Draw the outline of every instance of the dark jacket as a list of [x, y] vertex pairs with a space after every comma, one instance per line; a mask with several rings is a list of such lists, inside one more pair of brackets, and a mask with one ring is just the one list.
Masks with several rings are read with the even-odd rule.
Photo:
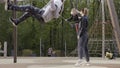
[[72, 14], [71, 17], [66, 20], [68, 21], [74, 21], [75, 23], [79, 23], [81, 16], [79, 13], [74, 16]]
[[87, 16], [83, 16], [81, 19], [81, 22], [79, 24], [79, 29], [78, 34], [80, 37], [85, 33], [87, 33], [88, 23], [88, 17]]

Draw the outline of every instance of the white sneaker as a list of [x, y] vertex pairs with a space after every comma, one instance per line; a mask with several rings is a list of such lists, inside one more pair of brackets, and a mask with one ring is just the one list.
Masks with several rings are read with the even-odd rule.
[[16, 23], [12, 21], [12, 18], [9, 18], [9, 20], [13, 25], [13, 26], [17, 27], [17, 25], [15, 24]]
[[90, 63], [85, 61], [83, 65], [86, 66], [90, 66]]
[[83, 63], [83, 61], [79, 59], [76, 63], [75, 66], [81, 66]]
[[88, 62], [85, 64], [88, 66], [90, 66], [90, 63]]

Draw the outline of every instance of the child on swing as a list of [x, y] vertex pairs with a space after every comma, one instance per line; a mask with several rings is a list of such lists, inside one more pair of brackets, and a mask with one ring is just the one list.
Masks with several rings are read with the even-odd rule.
[[64, 0], [50, 0], [47, 5], [46, 5], [42, 8], [41, 9], [30, 5], [19, 6], [11, 4], [10, 0], [6, 0], [5, 3], [5, 10], [12, 10], [24, 12], [24, 14], [20, 17], [16, 19], [10, 18], [10, 20], [14, 26], [18, 25], [20, 23], [25, 20], [29, 17], [33, 16], [34, 17], [41, 22], [48, 22], [54, 18], [59, 18], [60, 14], [61, 13], [63, 8], [63, 4]]

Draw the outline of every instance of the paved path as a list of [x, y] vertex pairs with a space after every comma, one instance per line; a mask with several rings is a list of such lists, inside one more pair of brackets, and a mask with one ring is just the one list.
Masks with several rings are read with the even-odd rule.
[[0, 68], [120, 68], [120, 58], [114, 59], [116, 60], [111, 60], [99, 58], [91, 58], [90, 63], [92, 65], [88, 66], [83, 66], [75, 67], [74, 64], [76, 63], [77, 59], [77, 57], [18, 57], [17, 63], [13, 63], [13, 58], [11, 57], [7, 58], [0, 58]]

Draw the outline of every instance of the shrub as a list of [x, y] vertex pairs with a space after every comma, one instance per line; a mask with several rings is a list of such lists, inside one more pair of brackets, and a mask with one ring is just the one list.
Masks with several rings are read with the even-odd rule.
[[22, 52], [22, 56], [32, 56], [33, 51], [29, 49], [24, 49]]

